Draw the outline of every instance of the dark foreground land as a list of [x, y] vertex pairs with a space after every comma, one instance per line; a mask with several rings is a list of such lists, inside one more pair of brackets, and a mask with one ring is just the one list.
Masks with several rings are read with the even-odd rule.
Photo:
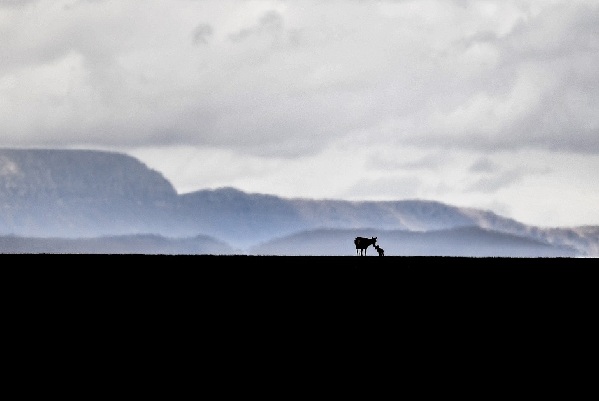
[[226, 292], [236, 288], [241, 291], [254, 290], [274, 291], [296, 289], [334, 291], [348, 285], [357, 288], [364, 286], [407, 292], [452, 291], [460, 289], [467, 291], [501, 288], [503, 292], [516, 288], [532, 291], [558, 291], [566, 285], [586, 286], [595, 285], [599, 266], [595, 258], [510, 258], [496, 257], [482, 258], [460, 257], [342, 256], [279, 256], [211, 255], [67, 254], [34, 254], [28, 255], [1, 255], [5, 274], [25, 278], [31, 283], [62, 286], [72, 283], [77, 284], [68, 288], [117, 289], [121, 291], [148, 291], [196, 294], [220, 290]]
[[351, 275], [357, 272], [367, 275], [378, 273], [394, 275], [413, 274], [421, 275], [440, 274], [456, 274], [468, 272], [469, 274], [510, 273], [542, 272], [549, 273], [559, 271], [570, 274], [577, 274], [589, 268], [599, 267], [598, 258], [548, 257], [544, 258], [496, 257], [380, 256], [285, 256], [239, 255], [104, 254], [56, 254], [10, 254], [0, 255], [3, 265], [8, 268], [18, 267], [36, 271], [57, 273], [66, 272], [74, 273], [90, 271], [125, 274], [161, 272], [165, 274], [174, 273], [202, 276], [234, 273], [244, 275], [258, 274]]
[[184, 272], [201, 275], [213, 273], [218, 274], [227, 272], [246, 273], [281, 273], [302, 272], [306, 274], [341, 274], [359, 271], [367, 274], [378, 271], [392, 274], [413, 273], [418, 274], [439, 273], [455, 273], [463, 271], [486, 273], [491, 271], [520, 272], [541, 269], [547, 272], [565, 269], [564, 272], [575, 273], [580, 268], [599, 267], [598, 258], [579, 258], [557, 257], [536, 258], [506, 257], [451, 257], [429, 256], [284, 256], [245, 255], [117, 254], [5, 254], [0, 256], [4, 266], [8, 268], [18, 266], [36, 270], [40, 268], [58, 273], [62, 271], [91, 271], [117, 272], [124, 274], [141, 271]]
[[[289, 350], [324, 349], [323, 355], [348, 340], [339, 350], [353, 361], [358, 344], [370, 354], [374, 346], [386, 359], [389, 345], [402, 352], [393, 362], [403, 362], [407, 351], [421, 354], [423, 350], [452, 350], [461, 356], [463, 350], [474, 345], [478, 356], [496, 347], [516, 343], [529, 354], [529, 347], [559, 330], [586, 334], [596, 319], [598, 265], [594, 259], [542, 258], [384, 257], [324, 257], [171, 255], [1, 255], [3, 292], [13, 329], [26, 327], [30, 337], [55, 332], [68, 339], [81, 338], [86, 346], [103, 350], [102, 344], [125, 344], [128, 350], [132, 345], [141, 344], [140, 353], [153, 356], [157, 344], [169, 350], [179, 347], [177, 354], [187, 357], [191, 349], [202, 352], [193, 361], [202, 361], [205, 350], [222, 352], [231, 349], [256, 352], [249, 360], [254, 361], [263, 357], [263, 351], [276, 344], [276, 355], [286, 356]], [[543, 348], [543, 355], [554, 355], [555, 344]], [[227, 365], [234, 359], [225, 358]], [[87, 341], [93, 333], [94, 341]]]

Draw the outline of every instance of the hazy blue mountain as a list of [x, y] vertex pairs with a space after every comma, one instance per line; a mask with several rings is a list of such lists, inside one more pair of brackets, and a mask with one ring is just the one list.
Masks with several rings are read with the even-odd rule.
[[[543, 228], [529, 226], [484, 210], [456, 207], [438, 202], [424, 200], [372, 201], [357, 202], [353, 201], [285, 198], [264, 194], [249, 194], [233, 188], [206, 189], [179, 195], [168, 180], [136, 159], [121, 153], [86, 150], [16, 149], [0, 149], [0, 236], [7, 237], [0, 245], [14, 244], [18, 237], [26, 242], [19, 249], [86, 249], [95, 252], [104, 248], [108, 254], [114, 249], [135, 253], [142, 249], [162, 249], [170, 253], [203, 252], [206, 248], [190, 246], [190, 242], [208, 239], [223, 247], [209, 248], [219, 253], [240, 252], [297, 252], [296, 241], [302, 242], [308, 251], [325, 256], [333, 252], [351, 253], [355, 236], [378, 236], [380, 245], [390, 254], [432, 255], [440, 252], [449, 255], [467, 251], [473, 254], [472, 247], [458, 249], [458, 245], [480, 241], [476, 255], [486, 252], [492, 254], [507, 253], [511, 256], [527, 254], [543, 255], [575, 253], [579, 256], [599, 256], [599, 227]], [[335, 236], [317, 241], [302, 236], [308, 232]], [[90, 240], [86, 243], [74, 241], [81, 238]], [[0, 252], [8, 252], [11, 247], [0, 248]], [[48, 239], [46, 244], [40, 245], [44, 238]], [[36, 242], [26, 238], [39, 238]]]
[[[377, 237], [377, 243], [384, 251], [384, 256], [451, 256], [474, 257], [574, 257], [578, 255], [577, 249], [565, 246], [556, 246], [529, 238], [487, 230], [477, 227], [463, 227], [459, 228], [418, 232], [402, 230], [380, 230], [376, 229], [346, 230], [326, 229], [297, 233], [283, 238], [279, 238], [251, 248], [250, 253], [258, 255], [277, 255], [346, 256], [357, 255], [353, 240], [356, 236]], [[366, 249], [366, 256], [378, 256], [376, 249], [372, 245]]]
[[222, 255], [240, 253], [225, 243], [206, 236], [201, 236], [186, 238], [168, 238], [153, 234], [139, 234], [137, 235], [130, 235], [84, 238], [27, 238], [11, 236], [0, 237], [0, 250], [7, 254], [86, 254], [164, 254], [181, 255], [203, 254]]
[[422, 231], [474, 226], [489, 226], [500, 225], [508, 230], [526, 232], [526, 226], [515, 221], [502, 218], [490, 212], [453, 207], [439, 202], [415, 200], [377, 202], [373, 201], [356, 202], [335, 200], [289, 199], [260, 194], [248, 194], [233, 188], [222, 188], [211, 190], [201, 190], [181, 196], [181, 208], [186, 216], [193, 216], [193, 222], [201, 222], [202, 227], [209, 227], [211, 233], [228, 241], [241, 244], [245, 247], [279, 237], [302, 231], [320, 228], [331, 228], [352, 229], [364, 227], [375, 227], [381, 230], [398, 229], [416, 231]]
[[172, 185], [159, 173], [150, 169], [134, 158], [117, 153], [81, 150], [34, 150], [0, 149], [0, 233], [30, 236], [50, 236], [73, 237], [141, 233], [160, 233], [168, 228], [178, 195]]
[[[415, 200], [387, 201], [352, 201], [278, 198], [270, 195], [250, 194], [231, 188], [223, 188], [211, 190], [203, 190], [184, 195], [187, 212], [197, 222], [202, 221], [202, 227], [209, 227], [212, 234], [237, 246], [255, 252], [257, 245], [305, 231], [321, 229], [344, 229], [357, 230], [357, 235], [368, 236], [367, 231], [376, 236], [376, 232], [398, 230], [419, 233], [474, 227], [531, 240], [559, 248], [576, 249], [580, 256], [599, 256], [599, 227], [545, 228], [529, 226], [484, 210], [456, 207], [433, 201]], [[465, 234], [458, 230], [454, 234]]]

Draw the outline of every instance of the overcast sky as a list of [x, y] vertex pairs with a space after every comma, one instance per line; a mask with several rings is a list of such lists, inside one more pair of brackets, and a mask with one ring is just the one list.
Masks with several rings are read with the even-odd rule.
[[490, 210], [523, 223], [540, 226], [599, 225], [599, 0], [94, 0], [0, 0], [0, 147], [37, 148], [81, 148], [118, 151], [130, 154], [164, 175], [180, 193], [229, 186], [245, 191], [289, 197], [365, 200], [425, 199]]

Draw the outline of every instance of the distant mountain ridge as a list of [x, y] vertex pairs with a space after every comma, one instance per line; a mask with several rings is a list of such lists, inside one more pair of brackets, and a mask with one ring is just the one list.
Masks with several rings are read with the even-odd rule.
[[[517, 242], [528, 242], [529, 255], [599, 256], [599, 227], [545, 228], [529, 226], [484, 210], [456, 207], [434, 201], [418, 200], [381, 201], [356, 201], [285, 198], [263, 194], [248, 194], [233, 188], [207, 189], [179, 195], [170, 182], [135, 158], [121, 153], [89, 150], [37, 149], [0, 149], [0, 236], [70, 239], [118, 237], [124, 244], [135, 236], [156, 235], [172, 241], [199, 237], [212, 239], [222, 247], [204, 248], [224, 253], [241, 252], [291, 252], [293, 239], [297, 241], [298, 249], [305, 245], [305, 234], [324, 230], [340, 240], [338, 248], [331, 248], [331, 239], [322, 242], [323, 249], [311, 248], [316, 254], [347, 254], [353, 248], [352, 239], [343, 237], [358, 232], [379, 237], [380, 245], [396, 251], [409, 249], [391, 241], [431, 241], [429, 245], [409, 248], [416, 252], [436, 254], [434, 249], [441, 249], [446, 237], [463, 240], [454, 242], [454, 253], [474, 256], [480, 253], [467, 246], [472, 240], [472, 228], [489, 243], [483, 247], [492, 256], [510, 250], [517, 253]], [[516, 241], [509, 246], [493, 233], [511, 236]], [[202, 252], [201, 248], [188, 248], [189, 252]], [[171, 253], [178, 253], [177, 247], [166, 248]], [[287, 244], [283, 247], [275, 247], [281, 241]]]
[[[299, 256], [303, 255], [320, 256], [332, 256], [336, 255], [347, 256], [357, 255], [356, 250], [347, 246], [347, 239], [360, 235], [365, 231], [376, 233], [385, 255], [402, 256], [444, 256], [455, 257], [459, 256], [478, 257], [575, 257], [579, 255], [578, 251], [570, 246], [549, 244], [543, 241], [471, 226], [452, 229], [416, 232], [403, 230], [342, 230], [324, 229], [298, 233], [250, 248], [251, 254], [264, 255], [281, 255]], [[367, 255], [377, 256], [377, 252], [372, 246], [365, 250]]]

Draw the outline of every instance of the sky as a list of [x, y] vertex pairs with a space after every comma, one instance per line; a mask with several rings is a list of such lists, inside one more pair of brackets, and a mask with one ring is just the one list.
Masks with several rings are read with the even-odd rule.
[[362, 200], [434, 200], [457, 206], [484, 209], [529, 225], [544, 227], [599, 225], [599, 0], [36, 0], [0, 0], [0, 148], [63, 148], [109, 150], [129, 154], [165, 176], [179, 193], [224, 187], [291, 198]]

